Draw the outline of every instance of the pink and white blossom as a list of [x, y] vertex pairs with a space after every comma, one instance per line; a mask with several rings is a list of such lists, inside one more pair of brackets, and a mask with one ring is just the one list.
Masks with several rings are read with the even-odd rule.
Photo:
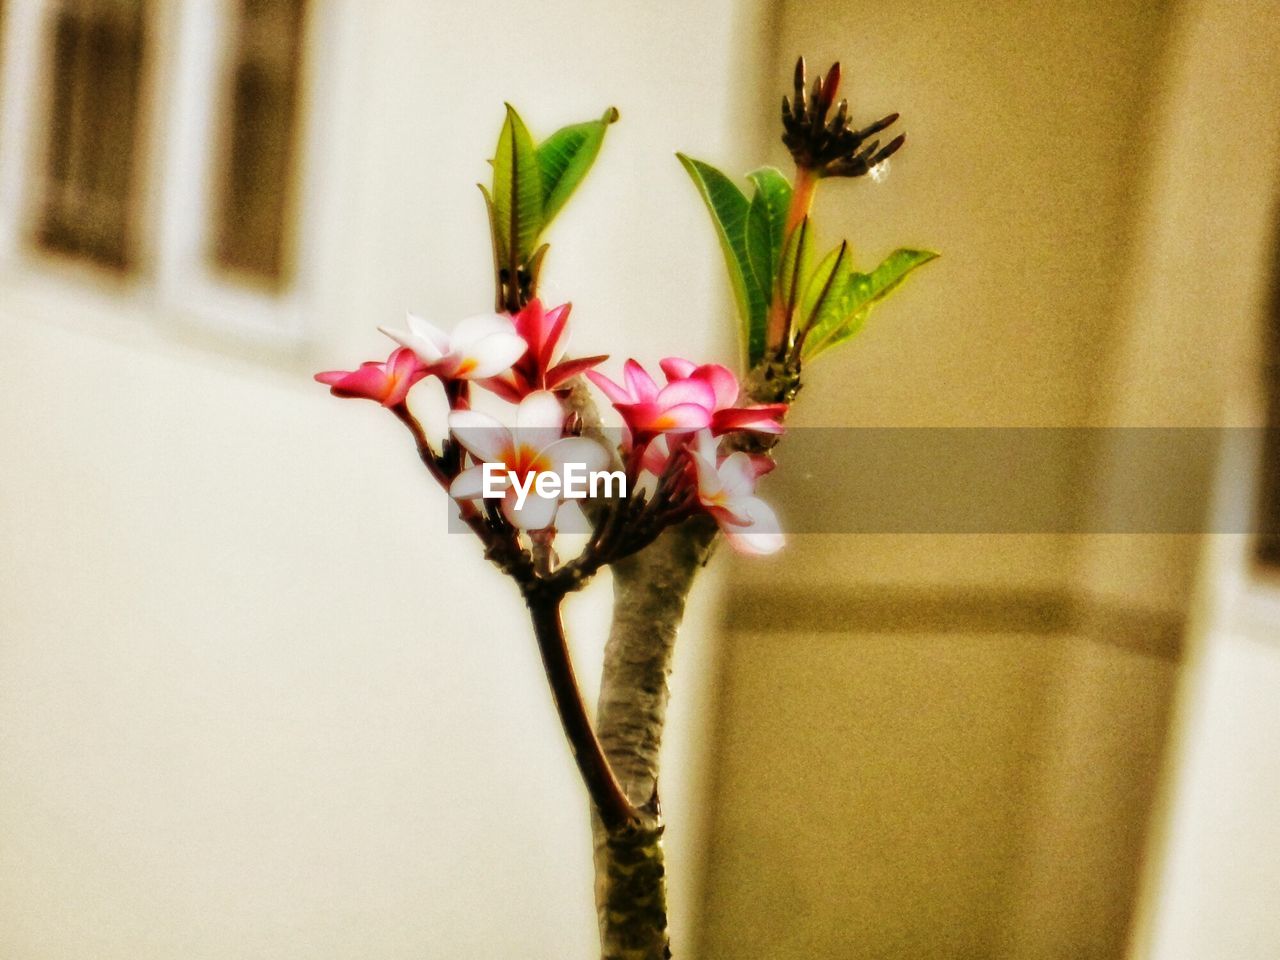
[[740, 384], [733, 372], [719, 364], [697, 365], [684, 358], [672, 357], [661, 360], [660, 365], [669, 382], [692, 379], [703, 381], [711, 388], [714, 397], [710, 426], [713, 433], [719, 435], [736, 430], [749, 430], [763, 433], [780, 434], [785, 430], [779, 419], [787, 412], [787, 404], [760, 404], [736, 407], [740, 393]]
[[427, 372], [413, 350], [398, 347], [385, 362], [368, 361], [353, 371], [327, 371], [315, 374], [314, 380], [330, 386], [332, 395], [339, 397], [371, 399], [388, 408], [403, 403], [411, 387], [426, 376]]
[[572, 304], [568, 303], [546, 310], [540, 300], [535, 297], [512, 318], [515, 330], [528, 347], [508, 370], [482, 384], [506, 400], [516, 403], [534, 390], [555, 390], [562, 387], [573, 377], [588, 370], [607, 359], [605, 355], [566, 360], [562, 360], [568, 341], [568, 319]]
[[539, 497], [529, 483], [531, 478], [542, 472], [552, 472], [563, 476], [566, 464], [582, 464], [587, 471], [603, 470], [610, 461], [610, 454], [596, 442], [582, 437], [563, 437], [565, 413], [559, 400], [550, 391], [535, 391], [524, 398], [517, 407], [515, 429], [511, 430], [494, 418], [473, 410], [454, 411], [449, 417], [449, 427], [454, 437], [478, 462], [459, 474], [450, 485], [450, 496], [460, 500], [475, 500], [484, 496], [484, 463], [501, 464], [529, 492], [522, 506], [518, 506], [518, 494], [510, 477], [504, 476], [502, 482], [504, 492], [500, 510], [512, 525], [524, 530], [540, 530], [553, 526], [561, 497]]
[[740, 552], [756, 555], [772, 554], [783, 546], [784, 539], [774, 510], [754, 494], [757, 479], [772, 468], [772, 461], [765, 457], [754, 457], [740, 450], [725, 457], [719, 457], [718, 443], [710, 430], [702, 430], [686, 449], [695, 468], [698, 501], [714, 518], [731, 545]]
[[701, 379], [677, 379], [661, 388], [637, 361], [630, 359], [624, 366], [625, 387], [595, 371], [588, 371], [586, 375], [609, 399], [622, 416], [634, 443], [641, 446], [659, 434], [675, 432], [690, 432], [709, 426], [715, 404], [715, 394], [711, 384]]
[[409, 313], [407, 317], [408, 332], [379, 326], [380, 331], [402, 346], [412, 351], [420, 360], [427, 374], [434, 375], [443, 380], [482, 380], [502, 374], [525, 352], [528, 344], [518, 335], [510, 317], [498, 314], [482, 314], [463, 319], [449, 334], [419, 316]]

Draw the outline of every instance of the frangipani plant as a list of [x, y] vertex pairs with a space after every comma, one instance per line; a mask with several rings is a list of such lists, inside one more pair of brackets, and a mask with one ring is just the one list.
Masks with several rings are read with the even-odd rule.
[[[455, 502], [459, 518], [523, 595], [559, 716], [591, 802], [602, 957], [606, 960], [651, 960], [670, 957], [658, 782], [673, 647], [691, 585], [720, 533], [743, 554], [766, 554], [784, 545], [777, 517], [756, 491], [809, 362], [858, 333], [874, 306], [935, 253], [898, 249], [868, 273], [859, 272], [847, 241], [819, 257], [811, 208], [821, 180], [879, 174], [906, 139], [900, 134], [883, 145], [874, 137], [898, 121], [895, 113], [858, 130], [849, 123], [847, 102], [834, 103], [841, 73], [838, 64], [806, 90], [804, 60], [798, 61], [793, 99], [783, 98], [783, 138], [796, 164], [792, 178], [768, 166], [748, 174], [750, 197], [728, 176], [706, 163], [678, 154], [708, 208], [723, 251], [741, 330], [744, 372], [674, 356], [661, 362], [662, 384], [634, 360], [627, 360], [617, 381], [599, 371], [607, 355], [565, 358], [571, 305], [547, 308], [538, 297], [538, 279], [549, 248], [542, 235], [589, 171], [618, 112], [563, 128], [538, 144], [515, 109], [508, 104], [493, 160], [492, 186], [484, 191], [493, 241], [494, 309], [445, 330], [412, 315], [403, 329], [380, 328], [397, 345], [386, 361], [316, 375], [336, 396], [371, 399], [387, 408], [407, 426], [424, 467]], [[607, 566], [613, 576], [614, 610], [594, 725], [575, 679], [561, 618], [563, 600]], [[450, 433], [437, 447], [408, 405], [408, 394], [428, 378], [441, 382]], [[591, 529], [585, 546], [573, 556], [560, 557], [557, 538], [564, 500], [578, 496]], [[613, 406], [625, 424], [620, 443], [608, 440], [588, 380]], [[488, 392], [510, 406], [507, 423], [470, 408], [475, 388]], [[573, 480], [588, 472], [593, 482], [576, 495]]]

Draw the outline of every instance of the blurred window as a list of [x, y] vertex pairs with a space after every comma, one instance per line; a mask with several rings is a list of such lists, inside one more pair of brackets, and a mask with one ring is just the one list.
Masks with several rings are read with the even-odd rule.
[[78, 256], [115, 269], [126, 269], [133, 257], [133, 204], [140, 135], [147, 4], [142, 0], [60, 0], [52, 6], [48, 36], [49, 110], [42, 165], [35, 239], [42, 247]]
[[290, 258], [294, 160], [297, 138], [301, 51], [306, 6], [303, 0], [233, 0], [237, 15], [233, 29], [226, 99], [228, 103], [216, 179], [212, 254], [216, 265], [276, 287], [287, 279]]
[[135, 295], [166, 317], [180, 317], [227, 332], [295, 341], [304, 334], [308, 297], [308, 224], [315, 215], [316, 170], [305, 160], [320, 124], [313, 124], [309, 56], [322, 46], [313, 34], [338, 37], [336, 6], [300, 0], [0, 0], [0, 284], [12, 273], [16, 282], [61, 293], [66, 277], [58, 260], [93, 266], [108, 281], [96, 291], [114, 301]]

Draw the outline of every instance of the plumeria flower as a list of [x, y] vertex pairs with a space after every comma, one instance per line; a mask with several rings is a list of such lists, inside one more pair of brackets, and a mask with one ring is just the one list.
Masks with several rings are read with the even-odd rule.
[[578, 359], [562, 360], [568, 339], [568, 320], [571, 303], [545, 310], [539, 299], [535, 298], [513, 317], [515, 333], [527, 344], [527, 348], [510, 369], [484, 383], [486, 387], [515, 404], [534, 390], [557, 390], [573, 377], [590, 369], [606, 359], [604, 355]]
[[754, 457], [744, 452], [734, 452], [723, 458], [719, 457], [717, 441], [710, 430], [702, 430], [687, 449], [696, 471], [697, 497], [705, 509], [712, 515], [732, 546], [741, 552], [756, 555], [772, 554], [783, 546], [784, 541], [776, 514], [764, 501], [754, 495], [755, 484], [759, 477], [772, 468], [772, 462], [765, 457]]
[[[455, 438], [479, 462], [454, 478], [449, 494], [460, 501], [482, 498], [484, 491], [484, 464], [502, 464], [506, 475], [500, 485], [504, 492], [500, 510], [512, 525], [524, 530], [541, 530], [553, 525], [561, 497], [538, 497], [532, 486], [533, 478], [540, 472], [555, 472], [563, 478], [565, 464], [582, 464], [587, 472], [602, 470], [609, 464], [610, 454], [596, 442], [582, 437], [563, 437], [565, 414], [560, 401], [550, 391], [535, 391], [521, 400], [517, 408], [515, 430], [510, 430], [494, 418], [472, 410], [456, 411], [449, 415], [449, 427]], [[517, 506], [520, 497], [513, 479], [528, 491], [522, 506]]]
[[427, 374], [432, 374], [443, 380], [480, 380], [492, 377], [507, 370], [525, 351], [527, 346], [508, 317], [497, 314], [476, 315], [462, 320], [450, 335], [417, 315], [407, 314], [408, 332], [379, 327], [380, 331], [402, 346], [412, 351], [421, 361]]
[[762, 404], [736, 407], [740, 391], [739, 379], [727, 368], [718, 364], [696, 365], [687, 359], [672, 357], [659, 362], [669, 382], [686, 379], [701, 380], [710, 387], [714, 395], [714, 403], [710, 425], [712, 431], [716, 436], [739, 429], [779, 435], [785, 430], [779, 419], [787, 412], [787, 404]]
[[389, 408], [403, 403], [411, 387], [427, 375], [427, 371], [413, 351], [405, 348], [397, 348], [385, 362], [367, 361], [354, 371], [328, 371], [315, 374], [315, 378], [318, 382], [329, 385], [334, 396], [348, 398], [362, 398], [376, 401]]
[[677, 379], [661, 388], [637, 361], [630, 359], [624, 366], [625, 387], [594, 371], [587, 371], [587, 377], [606, 394], [623, 418], [634, 445], [645, 445], [657, 435], [674, 432], [691, 432], [710, 425], [715, 403], [715, 390], [703, 379]]

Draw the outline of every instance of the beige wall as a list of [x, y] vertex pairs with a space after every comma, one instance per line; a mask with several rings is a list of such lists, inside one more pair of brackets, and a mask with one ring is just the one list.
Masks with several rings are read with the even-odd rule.
[[[328, 52], [338, 101], [322, 107], [333, 134], [320, 161], [330, 170], [312, 346], [286, 358], [190, 334], [142, 295], [123, 308], [110, 293], [64, 277], [52, 299], [15, 266], [0, 281], [0, 373], [8, 389], [0, 413], [0, 783], [0, 956], [17, 960], [417, 957], [589, 957], [595, 937], [585, 799], [560, 733], [515, 592], [484, 564], [474, 543], [445, 534], [443, 497], [423, 479], [401, 429], [373, 406], [332, 400], [309, 375], [387, 349], [373, 329], [415, 307], [447, 323], [490, 302], [490, 263], [479, 181], [509, 98], [541, 134], [616, 104], [621, 111], [594, 177], [555, 226], [550, 292], [575, 301], [577, 349], [631, 352], [649, 362], [674, 350], [707, 355], [728, 340], [702, 318], [719, 315], [718, 251], [672, 149], [719, 157], [728, 154], [741, 13], [736, 3], [617, 5], [441, 3], [342, 3], [341, 42]], [[664, 783], [671, 839], [676, 936], [687, 943], [699, 809], [695, 794], [710, 637], [695, 611], [678, 666], [671, 775]], [[604, 582], [571, 604], [575, 643], [588, 684], [597, 672], [609, 591]]]
[[[1280, 941], [1274, 906], [1280, 840], [1275, 818], [1280, 612], [1274, 579], [1256, 575], [1245, 537], [886, 537], [798, 539], [785, 561], [740, 569], [723, 701], [706, 956], [761, 937], [774, 956], [1224, 959], [1274, 957]], [[1269, 3], [1187, 2], [1176, 6], [1000, 3], [981, 12], [932, 3], [898, 11], [861, 4], [790, 7], [779, 28], [783, 49], [843, 56], [869, 50], [856, 73], [867, 114], [901, 108], [912, 140], [886, 186], [853, 188], [829, 207], [872, 256], [899, 242], [935, 244], [947, 256], [880, 313], [857, 347], [814, 374], [802, 417], [818, 423], [1211, 425], [1259, 423], [1257, 331], [1274, 264], [1279, 24]], [[1088, 511], [1105, 509], [1110, 475], [1106, 448], [1080, 466], [1080, 489], [1061, 491]], [[1249, 501], [1255, 464], [1243, 459], [1221, 463], [1214, 494], [1222, 504]], [[762, 634], [750, 621], [780, 622], [771, 605], [791, 597], [791, 632]]]
[[[1224, 535], [1207, 538], [1201, 549], [1194, 617], [1159, 814], [1150, 844], [1142, 905], [1129, 956], [1136, 960], [1262, 960], [1280, 952], [1280, 920], [1273, 895], [1280, 886], [1280, 830], [1276, 816], [1280, 769], [1274, 735], [1280, 727], [1280, 595], [1275, 577], [1254, 567], [1248, 537]], [[1192, 278], [1183, 301], [1167, 313], [1200, 349], [1178, 352], [1138, 326], [1130, 355], [1142, 354], [1148, 383], [1157, 377], [1185, 408], [1236, 423], [1262, 423], [1260, 332], [1275, 298], [1275, 250], [1280, 192], [1280, 122], [1273, 107], [1280, 95], [1280, 22], [1269, 4], [1201, 2], [1189, 3], [1178, 38], [1179, 62], [1161, 171], [1163, 199], [1148, 298], [1172, 279]], [[1216, 485], [1219, 508], [1252, 500], [1256, 465], [1239, 449], [1221, 463]], [[1247, 129], [1248, 135], [1206, 156], [1203, 141], [1224, 123]], [[1193, 372], [1209, 387], [1199, 394], [1184, 387]]]
[[[1160, 594], [1097, 590], [1106, 580], [1087, 560], [1100, 549], [1086, 536], [826, 536], [797, 537], [784, 557], [735, 569], [733, 596], [771, 626], [790, 615], [793, 629], [780, 635], [752, 628], [752, 613], [735, 613], [727, 651], [704, 956], [719, 957], [760, 936], [773, 957], [1116, 958], [1124, 949], [1175, 675], [1179, 628], [1194, 541], [1157, 537], [1142, 562], [1181, 566], [1183, 585]], [[901, 110], [909, 141], [885, 183], [832, 184], [818, 204], [818, 223], [829, 242], [848, 234], [868, 266], [898, 245], [926, 245], [944, 254], [875, 315], [857, 344], [814, 365], [794, 421], [799, 425], [1080, 426], [1124, 422], [1111, 388], [1125, 383], [1113, 357], [1124, 337], [1128, 291], [1144, 254], [1136, 245], [1155, 146], [1172, 4], [1047, 4], [1009, 0], [975, 9], [953, 4], [788, 3], [778, 17], [777, 87], [785, 88], [788, 58], [802, 51], [816, 67], [840, 57], [860, 117]], [[1081, 460], [1074, 480], [1048, 493], [1088, 510], [1088, 479], [1105, 469]], [[836, 496], [857, 497], [856, 477]]]

